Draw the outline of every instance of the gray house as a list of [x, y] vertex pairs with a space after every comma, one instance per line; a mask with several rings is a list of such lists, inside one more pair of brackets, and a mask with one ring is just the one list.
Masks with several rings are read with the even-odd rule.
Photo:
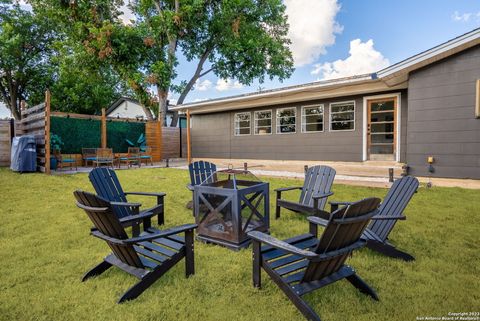
[[[480, 179], [480, 28], [372, 74], [312, 83], [177, 106], [176, 110], [188, 112], [191, 119], [191, 139], [192, 157], [199, 158], [341, 161], [360, 162], [376, 160], [393, 161], [409, 164], [411, 174], [421, 176], [447, 177]], [[433, 157], [435, 173], [428, 173], [428, 157]]]

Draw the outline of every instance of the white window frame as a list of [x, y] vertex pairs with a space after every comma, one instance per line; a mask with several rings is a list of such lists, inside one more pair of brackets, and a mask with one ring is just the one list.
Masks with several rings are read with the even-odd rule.
[[[334, 102], [329, 104], [329, 131], [332, 132], [350, 132], [355, 131], [356, 127], [356, 103], [353, 99], [353, 101], [348, 101]], [[336, 129], [332, 129], [332, 106], [339, 105], [343, 105], [345, 104], [353, 104], [353, 129], [346, 129], [340, 130]], [[335, 112], [335, 114], [340, 113], [351, 113], [351, 111], [347, 111], [349, 112]]]
[[[301, 132], [304, 133], [315, 133], [324, 132], [325, 128], [325, 109], [324, 104], [317, 104], [313, 105], [306, 105], [301, 107]], [[309, 124], [309, 123], [304, 123], [304, 114], [304, 110], [307, 108], [317, 108], [320, 107], [322, 108], [322, 129], [321, 131], [315, 130], [317, 131], [310, 131], [304, 130], [304, 125]], [[311, 124], [318, 124], [316, 123], [310, 123]]]
[[[276, 111], [276, 115], [275, 119], [276, 125], [276, 134], [280, 134], [282, 135], [286, 134], [286, 135], [290, 134], [294, 134], [297, 133], [297, 107], [285, 107], [283, 108], [277, 108]], [[280, 125], [279, 119], [282, 118], [287, 118], [285, 117], [278, 117], [278, 112], [287, 109], [294, 109], [295, 111], [295, 131], [293, 132], [283, 132], [283, 133], [279, 131]], [[290, 115], [289, 117], [291, 117]]]
[[[273, 131], [273, 110], [271, 109], [267, 110], [262, 110], [254, 111], [253, 134], [259, 136], [272, 135]], [[270, 133], [260, 134], [261, 133], [256, 133], [256, 129], [259, 128], [266, 128], [269, 126], [262, 126], [258, 127], [256, 121], [260, 119], [257, 119], [257, 114], [262, 112], [270, 112], [270, 120], [271, 122], [269, 128], [270, 126]]]
[[[251, 121], [251, 112], [242, 112], [238, 113], [235, 113], [234, 116], [234, 136], [247, 136], [251, 135], [251, 128], [252, 130]], [[241, 115], [244, 114], [248, 114], [249, 116], [249, 127], [238, 127], [238, 129], [242, 129], [249, 128], [249, 134], [237, 134], [237, 126], [236, 128], [237, 120], [237, 115]], [[240, 123], [239, 121], [238, 124]]]

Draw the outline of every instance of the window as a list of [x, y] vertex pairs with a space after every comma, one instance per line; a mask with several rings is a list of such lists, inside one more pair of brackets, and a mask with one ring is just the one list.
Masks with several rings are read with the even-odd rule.
[[235, 136], [251, 135], [251, 113], [249, 112], [245, 112], [243, 113], [236, 113], [234, 122]]
[[289, 108], [283, 108], [277, 109], [276, 114], [276, 130], [277, 134], [290, 133], [295, 133], [296, 131], [296, 107], [293, 107]]
[[306, 106], [302, 107], [302, 133], [313, 132], [323, 132], [323, 123], [324, 105], [319, 105], [317, 106]]
[[262, 111], [255, 111], [254, 116], [254, 134], [256, 135], [260, 135], [271, 134], [272, 132], [272, 111], [270, 110], [266, 110]]
[[355, 104], [353, 101], [351, 102], [334, 103], [330, 104], [330, 131], [355, 130]]

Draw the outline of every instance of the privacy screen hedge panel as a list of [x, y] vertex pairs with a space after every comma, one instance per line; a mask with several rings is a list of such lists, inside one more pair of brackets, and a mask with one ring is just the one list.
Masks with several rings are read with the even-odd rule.
[[80, 154], [82, 148], [98, 148], [101, 144], [101, 123], [99, 120], [77, 119], [71, 118], [57, 117], [51, 116], [51, 126], [50, 133], [59, 135], [64, 145], [61, 147], [61, 152], [65, 154]]
[[[55, 134], [59, 136], [64, 144], [60, 151], [65, 154], [80, 154], [82, 148], [97, 148], [101, 146], [101, 121], [95, 120], [68, 118], [51, 116], [51, 134]], [[107, 121], [107, 147], [112, 148], [114, 152], [119, 153], [127, 152], [129, 146], [125, 139], [127, 139], [136, 144], [140, 135], [145, 133], [145, 123], [129, 122]]]
[[125, 141], [128, 139], [137, 146], [137, 141], [140, 135], [145, 134], [145, 124], [136, 122], [129, 122], [107, 121], [107, 147], [113, 148], [113, 152], [118, 153], [123, 153], [128, 151], [129, 144]]

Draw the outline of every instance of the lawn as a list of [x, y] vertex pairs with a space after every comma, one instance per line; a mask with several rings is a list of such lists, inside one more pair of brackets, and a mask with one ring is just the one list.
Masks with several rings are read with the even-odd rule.
[[[136, 282], [135, 278], [115, 268], [84, 283], [80, 282], [81, 275], [109, 253], [107, 244], [89, 235], [90, 221], [84, 212], [75, 207], [72, 192], [76, 189], [93, 191], [86, 174], [55, 176], [46, 176], [42, 174], [15, 174], [2, 167], [0, 174], [2, 184], [0, 188], [0, 258], [0, 320], [7, 320], [298, 320], [303, 320], [302, 316], [288, 299], [263, 272], [263, 286], [261, 290], [252, 288], [251, 275], [251, 249], [234, 252], [218, 246], [195, 243], [196, 275], [188, 279], [184, 278], [184, 264], [179, 264], [135, 300], [121, 305], [114, 304], [119, 296]], [[480, 191], [455, 188], [434, 188], [430, 189], [420, 188], [406, 210], [407, 221], [399, 222], [391, 235], [391, 241], [417, 258], [412, 264], [384, 257], [367, 249], [358, 250], [349, 261], [359, 274], [377, 290], [380, 298], [379, 303], [360, 293], [346, 281], [341, 281], [307, 295], [307, 300], [323, 320], [413, 320], [422, 316], [444, 316], [451, 312], [480, 311]], [[184, 207], [192, 195], [185, 187], [189, 176], [186, 171], [171, 169], [142, 169], [117, 172], [126, 191], [166, 191], [166, 227], [192, 222], [191, 212]], [[286, 238], [307, 232], [309, 227], [304, 217], [284, 211], [280, 220], [271, 220], [271, 232], [275, 237]], [[386, 189], [335, 185], [332, 200], [355, 200], [370, 196], [384, 197]], [[274, 188], [300, 184], [292, 180], [269, 178], [271, 195], [271, 214], [274, 214]], [[151, 205], [151, 199], [131, 198]]]

